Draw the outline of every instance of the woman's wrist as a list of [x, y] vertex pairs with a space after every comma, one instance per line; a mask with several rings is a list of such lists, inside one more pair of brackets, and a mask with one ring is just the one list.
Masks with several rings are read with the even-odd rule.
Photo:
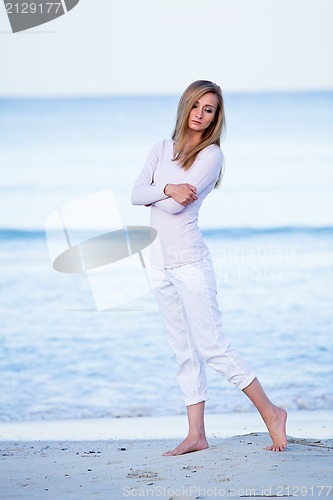
[[170, 191], [171, 184], [166, 184], [163, 191], [167, 196], [171, 196]]

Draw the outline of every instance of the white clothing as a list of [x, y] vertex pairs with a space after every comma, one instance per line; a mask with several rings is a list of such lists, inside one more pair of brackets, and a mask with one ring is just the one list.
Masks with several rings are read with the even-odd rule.
[[[243, 389], [253, 381], [255, 374], [236, 351], [232, 349], [222, 331], [221, 314], [218, 307], [216, 285], [213, 267], [209, 251], [204, 242], [198, 226], [198, 212], [204, 198], [212, 191], [219, 176], [223, 158], [220, 148], [216, 145], [209, 146], [200, 152], [190, 169], [186, 171], [177, 162], [173, 162], [173, 140], [166, 140], [155, 144], [133, 188], [131, 200], [134, 205], [151, 205], [151, 225], [157, 232], [161, 246], [163, 257], [157, 252], [151, 252], [153, 286], [169, 343], [175, 354], [179, 368], [177, 378], [182, 390], [186, 406], [207, 400], [207, 386], [205, 370], [205, 363], [209, 364], [236, 386]], [[182, 205], [166, 195], [163, 190], [168, 183], [176, 184], [187, 183], [196, 186], [198, 199], [187, 206]]]
[[230, 345], [222, 332], [221, 313], [218, 306], [213, 264], [210, 258], [204, 258], [197, 262], [173, 268], [154, 270], [153, 279], [154, 288], [163, 323], [165, 327], [169, 344], [175, 354], [178, 367], [177, 379], [182, 391], [184, 400], [186, 405], [191, 405], [207, 400], [207, 385], [205, 369], [205, 363], [213, 367], [217, 372], [226, 377], [229, 382], [241, 389], [247, 387], [254, 379], [256, 375], [250, 367]]
[[[158, 252], [151, 251], [151, 258], [152, 266], [162, 268], [169, 268], [200, 260], [208, 254], [208, 250], [203, 240], [198, 224], [198, 212], [205, 197], [212, 191], [218, 178], [222, 167], [223, 155], [221, 149], [216, 145], [211, 145], [200, 152], [190, 169], [186, 170], [180, 166], [178, 162], [172, 161], [173, 155], [173, 141], [170, 139], [159, 142], [154, 145], [134, 186], [132, 192], [131, 200], [134, 205], [151, 205], [151, 217], [150, 224], [157, 232], [162, 250], [163, 262]], [[163, 190], [168, 183], [175, 184], [188, 183], [196, 187], [198, 199], [185, 207], [166, 195]]]

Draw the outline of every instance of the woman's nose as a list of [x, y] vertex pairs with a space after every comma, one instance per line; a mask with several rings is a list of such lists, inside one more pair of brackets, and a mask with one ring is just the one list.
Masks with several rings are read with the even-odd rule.
[[203, 117], [202, 116], [202, 109], [198, 108], [196, 108], [196, 116], [199, 118]]

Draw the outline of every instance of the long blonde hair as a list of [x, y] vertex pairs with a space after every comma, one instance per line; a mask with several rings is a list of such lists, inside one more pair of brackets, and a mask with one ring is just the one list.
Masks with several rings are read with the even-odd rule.
[[[174, 156], [173, 160], [179, 162], [180, 166], [187, 170], [191, 167], [199, 152], [208, 146], [212, 144], [220, 145], [220, 138], [225, 126], [225, 115], [223, 98], [221, 88], [213, 82], [204, 80], [199, 80], [190, 84], [186, 89], [182, 95], [179, 102], [177, 112], [176, 123], [172, 138], [174, 142]], [[207, 92], [215, 94], [217, 98], [218, 104], [213, 122], [209, 126], [203, 133], [201, 141], [186, 152], [184, 152], [186, 134], [188, 127], [188, 121], [191, 110], [197, 101]], [[220, 175], [215, 187], [216, 187], [221, 179], [223, 167], [222, 165]]]

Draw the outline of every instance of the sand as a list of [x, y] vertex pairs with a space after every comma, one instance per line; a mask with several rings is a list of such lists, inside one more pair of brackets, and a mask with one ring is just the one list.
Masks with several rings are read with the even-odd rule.
[[[29, 424], [0, 424], [0, 479], [0, 498], [65, 499], [81, 499], [100, 498], [105, 499], [145, 498], [188, 499], [263, 497], [283, 497], [324, 498], [333, 496], [332, 469], [333, 440], [328, 438], [330, 432], [332, 414], [313, 412], [300, 416], [299, 412], [292, 416], [291, 429], [295, 430], [301, 424], [305, 433], [314, 432], [313, 421], [317, 427], [319, 437], [293, 437], [288, 433], [288, 446], [285, 452], [270, 452], [263, 449], [270, 442], [267, 433], [262, 431], [260, 422], [255, 415], [207, 415], [206, 424], [210, 445], [210, 449], [175, 457], [163, 457], [162, 453], [176, 445], [186, 423], [185, 417], [167, 417], [160, 419], [130, 419], [100, 420], [99, 430], [104, 433], [104, 439], [88, 439], [94, 432], [96, 421], [85, 421], [78, 429], [81, 439], [71, 439], [76, 422], [45, 422]], [[235, 429], [231, 425], [240, 417], [249, 419], [245, 427], [257, 426], [261, 432], [253, 431], [227, 437], [217, 436], [215, 423], [228, 422], [226, 434]], [[162, 439], [152, 438], [163, 421]], [[134, 432], [143, 434], [145, 439], [130, 439]], [[49, 432], [48, 439], [35, 439], [38, 435]], [[20, 440], [28, 431], [30, 439]], [[178, 423], [181, 428], [174, 427]]]

